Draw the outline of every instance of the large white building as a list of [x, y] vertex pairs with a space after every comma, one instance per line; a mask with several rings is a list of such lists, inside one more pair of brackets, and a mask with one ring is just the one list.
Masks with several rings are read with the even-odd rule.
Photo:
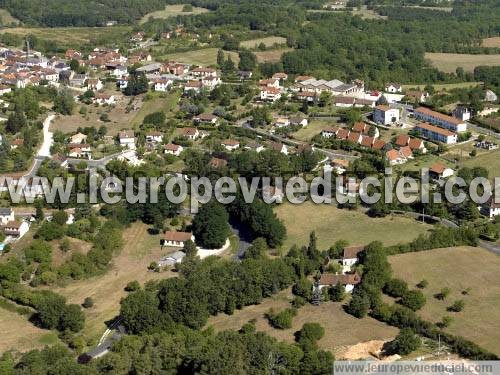
[[399, 110], [396, 108], [393, 109], [386, 105], [379, 105], [374, 108], [373, 115], [373, 121], [379, 124], [388, 125], [393, 124], [399, 121], [400, 117], [399, 116]]
[[445, 129], [426, 123], [421, 123], [415, 126], [415, 130], [425, 137], [431, 140], [448, 144], [452, 144], [457, 142], [457, 134], [449, 130]]
[[428, 109], [430, 108], [420, 107], [414, 110], [414, 118], [418, 119], [451, 131], [456, 133], [459, 132], [465, 132], [467, 129], [467, 124], [462, 120], [441, 113]]

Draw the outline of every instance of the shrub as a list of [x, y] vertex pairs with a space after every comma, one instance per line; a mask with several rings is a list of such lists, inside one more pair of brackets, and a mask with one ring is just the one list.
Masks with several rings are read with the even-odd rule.
[[138, 281], [136, 280], [135, 280], [128, 283], [125, 288], [125, 291], [130, 292], [136, 291], [140, 289], [140, 285]]
[[394, 354], [407, 355], [419, 348], [421, 344], [421, 340], [411, 329], [407, 328], [403, 328], [392, 342], [390, 342], [384, 350], [390, 354]]
[[425, 279], [421, 280], [417, 285], [416, 284], [417, 288], [421, 289], [425, 289], [428, 285], [428, 281]]
[[457, 300], [450, 306], [449, 306], [447, 310], [453, 312], [459, 312], [463, 310], [465, 304], [463, 300]]
[[439, 300], [443, 300], [451, 293], [451, 289], [447, 287], [443, 287], [440, 292], [436, 294], [435, 295], [434, 297]]
[[390, 296], [397, 298], [401, 297], [406, 293], [408, 292], [408, 286], [406, 282], [402, 280], [398, 279], [391, 279], [384, 287], [383, 291]]
[[85, 308], [90, 308], [94, 306], [94, 300], [90, 297], [86, 297], [82, 305]]
[[422, 292], [416, 290], [413, 290], [406, 292], [402, 297], [400, 302], [402, 305], [407, 307], [414, 311], [416, 311], [420, 309], [425, 305], [426, 301], [426, 299]]
[[274, 310], [271, 309], [266, 315], [267, 318], [272, 327], [279, 329], [286, 329], [291, 328], [292, 324], [293, 317], [297, 315], [297, 310], [294, 308], [288, 308], [278, 313], [274, 313]]

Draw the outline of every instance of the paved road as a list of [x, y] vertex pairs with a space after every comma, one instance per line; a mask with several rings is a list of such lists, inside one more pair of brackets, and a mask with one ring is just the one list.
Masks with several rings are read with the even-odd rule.
[[481, 240], [479, 240], [479, 246], [497, 255], [500, 255], [500, 245], [485, 241]]
[[96, 160], [76, 159], [71, 158], [67, 159], [68, 163], [72, 165], [76, 165], [83, 162], [84, 163], [90, 168], [94, 168], [103, 167], [112, 160], [123, 154], [125, 152], [130, 150], [126, 150], [116, 153], [112, 154]]

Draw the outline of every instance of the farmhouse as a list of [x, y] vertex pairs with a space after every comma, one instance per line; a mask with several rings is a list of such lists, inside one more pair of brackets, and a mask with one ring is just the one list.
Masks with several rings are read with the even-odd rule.
[[389, 162], [390, 165], [396, 165], [403, 164], [407, 161], [406, 159], [400, 151], [393, 149], [386, 152], [386, 158]]
[[70, 143], [77, 144], [81, 143], [85, 143], [87, 140], [87, 135], [84, 134], [80, 132], [77, 133], [70, 137]]
[[413, 102], [418, 103], [424, 103], [429, 96], [430, 95], [426, 92], [422, 91], [408, 91], [405, 93], [405, 97]]
[[280, 88], [280, 80], [277, 78], [271, 78], [269, 79], [265, 79], [259, 80], [259, 86], [264, 87], [270, 88], [270, 87], [278, 89]]
[[338, 275], [330, 274], [322, 274], [320, 279], [318, 283], [318, 286], [320, 290], [326, 287], [331, 287], [340, 284], [344, 286], [347, 293], [351, 293], [356, 285], [361, 282], [361, 277], [356, 273], [354, 274], [342, 274]]
[[191, 70], [191, 74], [195, 77], [217, 77], [217, 70], [212, 68], [210, 68], [198, 67]]
[[19, 221], [13, 220], [15, 221], [10, 221], [2, 227], [6, 236], [11, 236], [17, 239], [21, 238], [28, 232], [29, 228], [29, 224], [25, 221]]
[[384, 88], [385, 93], [386, 92], [393, 93], [398, 93], [402, 92], [402, 87], [400, 84], [394, 83], [387, 83]]
[[13, 221], [15, 220], [14, 211], [9, 207], [1, 207], [0, 210], [0, 223], [3, 225], [7, 224], [8, 222]]
[[359, 259], [359, 254], [365, 250], [365, 246], [348, 246], [350, 247], [345, 247], [343, 250], [343, 255], [341, 263], [343, 268], [343, 272], [349, 272], [351, 271], [351, 267], [357, 263], [358, 263]]
[[288, 155], [288, 149], [286, 145], [282, 143], [276, 142], [272, 142], [268, 145], [271, 150], [279, 152], [285, 155]]
[[229, 139], [227, 140], [222, 141], [222, 146], [228, 151], [233, 151], [239, 148], [240, 144], [240, 142], [236, 140]]
[[97, 93], [93, 99], [93, 102], [99, 105], [112, 105], [116, 103], [116, 100], [114, 95], [111, 95], [103, 93]]
[[197, 128], [188, 127], [186, 128], [181, 129], [181, 132], [182, 136], [194, 141], [195, 140], [200, 136], [200, 133]]
[[458, 106], [453, 110], [452, 115], [452, 116], [458, 119], [463, 121], [467, 121], [470, 120], [471, 116], [471, 112], [470, 111], [467, 107], [462, 106]]
[[272, 87], [265, 87], [261, 89], [260, 94], [260, 99], [264, 101], [269, 101], [274, 102], [280, 99], [281, 97], [281, 92], [279, 89]]
[[429, 176], [434, 179], [438, 180], [450, 177], [454, 174], [454, 170], [441, 163], [437, 163], [433, 165], [432, 165], [429, 170]]
[[122, 147], [126, 147], [130, 149], [135, 149], [135, 139], [133, 130], [127, 130], [123, 131], [119, 131], [119, 142]]
[[264, 146], [261, 144], [254, 141], [251, 141], [244, 146], [245, 149], [254, 151], [258, 153], [259, 153], [264, 150]]
[[467, 124], [463, 121], [459, 119], [434, 111], [424, 107], [420, 107], [414, 110], [414, 118], [418, 119], [451, 131], [456, 133], [459, 132], [465, 132], [467, 129]]
[[147, 133], [146, 132], [145, 140], [146, 138], [146, 142], [153, 143], [159, 143], [163, 142], [163, 135], [161, 132], [155, 131], [151, 131]]
[[186, 93], [192, 91], [196, 93], [199, 93], [201, 90], [202, 86], [202, 82], [197, 80], [191, 80], [187, 82], [184, 87], [184, 92]]
[[326, 138], [337, 137], [337, 133], [338, 133], [340, 129], [336, 127], [328, 127], [330, 128], [323, 129], [320, 134], [321, 136]]
[[431, 140], [448, 144], [452, 144], [457, 142], [457, 134], [446, 129], [431, 125], [427, 123], [421, 123], [415, 126], [415, 130], [425, 137]]
[[173, 83], [173, 80], [165, 77], [162, 77], [152, 80], [154, 91], [162, 92], [166, 92]]
[[389, 125], [395, 123], [399, 121], [399, 109], [393, 109], [386, 105], [379, 105], [374, 108], [373, 115], [373, 121], [377, 123], [385, 125]]
[[182, 262], [182, 261], [186, 255], [184, 252], [179, 250], [167, 255], [163, 257], [157, 262], [159, 267], [171, 267], [177, 264]]
[[87, 79], [86, 84], [87, 91], [88, 90], [94, 91], [98, 91], [100, 90], [104, 87], [103, 84], [100, 79]]
[[199, 115], [194, 117], [193, 116], [193, 121], [197, 123], [202, 123], [207, 124], [216, 125], [219, 119], [217, 116], [209, 113], [203, 113]]
[[292, 117], [288, 120], [290, 120], [290, 124], [293, 126], [300, 126], [304, 127], [308, 125], [308, 119], [303, 117]]
[[164, 146], [164, 153], [166, 154], [170, 154], [176, 156], [180, 156], [183, 150], [183, 148], [181, 145], [177, 145], [172, 143], [168, 143], [168, 144]]
[[184, 247], [185, 243], [189, 240], [190, 240], [194, 241], [194, 237], [191, 233], [187, 232], [182, 232], [166, 231], [164, 235], [163, 240], [161, 240], [161, 245], [163, 246], [176, 247]]

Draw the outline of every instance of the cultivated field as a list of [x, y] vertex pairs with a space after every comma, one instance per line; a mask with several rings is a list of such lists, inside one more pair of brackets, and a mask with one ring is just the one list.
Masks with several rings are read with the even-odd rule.
[[[446, 330], [451, 333], [460, 335], [474, 342], [495, 353], [500, 355], [500, 272], [500, 257], [481, 248], [465, 247], [455, 247], [393, 256], [389, 259], [396, 277], [406, 280], [411, 288], [423, 279], [429, 281], [429, 286], [422, 290], [428, 301], [419, 314], [427, 320], [435, 322], [440, 321], [444, 315], [452, 316], [454, 320]], [[465, 307], [462, 312], [456, 313], [445, 311], [456, 299], [464, 299]], [[438, 292], [444, 287], [449, 287], [451, 291], [450, 295], [442, 302], [432, 296]], [[470, 287], [467, 296], [461, 293]]]
[[339, 209], [333, 204], [318, 205], [309, 202], [298, 205], [285, 203], [276, 207], [275, 212], [284, 222], [287, 228], [287, 238], [283, 247], [287, 250], [292, 244], [307, 245], [310, 232], [314, 230], [318, 238], [318, 246], [322, 249], [327, 249], [337, 240], [346, 240], [352, 245], [362, 245], [379, 239], [386, 245], [409, 242], [420, 234], [425, 233], [431, 229], [431, 225], [423, 224], [409, 218], [394, 216], [390, 216], [383, 218], [372, 218], [359, 211]]
[[492, 37], [490, 38], [486, 38], [482, 40], [482, 46], [485, 47], [500, 48], [500, 37]]
[[[459, 83], [439, 84], [434, 84], [432, 85], [436, 91], [447, 91], [455, 89], [470, 88], [472, 88], [478, 86], [482, 84], [482, 82], [463, 82]], [[424, 90], [425, 86], [426, 85], [422, 85], [409, 84], [405, 85], [402, 85], [402, 86], [404, 90], [413, 89], [420, 90]]]
[[45, 28], [26, 28], [24, 27], [8, 28], [0, 30], [0, 33], [8, 33], [21, 36], [31, 35], [36, 35], [38, 38], [50, 40], [61, 44], [65, 46], [76, 48], [76, 46], [105, 38], [115, 38], [118, 40], [128, 34], [131, 30], [131, 26], [115, 26], [111, 27], [67, 27]]
[[147, 22], [150, 18], [157, 19], [165, 19], [182, 15], [192, 15], [205, 13], [209, 11], [208, 9], [197, 7], [192, 6], [192, 12], [183, 12], [184, 4], [180, 4], [176, 5], [170, 5], [166, 6], [164, 10], [155, 11], [147, 14], [140, 20], [140, 24]]
[[[217, 56], [218, 48], [206, 48], [185, 52], [168, 54], [162, 57], [167, 60], [172, 60], [181, 62], [189, 64], [207, 66], [211, 65], [215, 65], [217, 61]], [[233, 61], [233, 62], [237, 63], [239, 60], [237, 52], [226, 52], [226, 58], [229, 53]]]
[[256, 56], [259, 63], [268, 62], [275, 62], [279, 61], [284, 53], [294, 50], [291, 48], [281, 48], [279, 49], [253, 52]]
[[270, 37], [266, 37], [255, 39], [243, 41], [240, 44], [240, 46], [249, 49], [256, 48], [262, 43], [267, 47], [271, 47], [276, 44], [282, 44], [286, 43], [286, 38], [276, 36], [272, 36]]
[[42, 348], [46, 345], [50, 345], [59, 341], [56, 334], [51, 331], [38, 328], [35, 326], [24, 317], [15, 312], [12, 312], [0, 307], [0, 330], [1, 334], [0, 347], [0, 353], [13, 349], [22, 352], [38, 348]]
[[105, 275], [71, 283], [64, 287], [56, 288], [55, 292], [65, 296], [70, 303], [81, 304], [86, 297], [92, 297], [95, 303], [94, 307], [85, 310], [86, 318], [86, 325], [83, 333], [89, 338], [98, 338], [106, 329], [105, 322], [116, 317], [120, 307], [119, 302], [126, 294], [124, 288], [129, 281], [137, 280], [142, 284], [149, 280], [165, 278], [175, 276], [173, 272], [156, 273], [148, 271], [147, 267], [152, 261], [156, 261], [163, 255], [173, 250], [159, 248], [160, 235], [151, 235], [147, 233], [148, 226], [141, 223], [134, 223], [124, 231], [123, 237], [125, 245], [121, 252], [113, 259], [111, 268], [107, 271]]
[[488, 55], [482, 54], [478, 55], [466, 54], [442, 53], [425, 53], [425, 58], [429, 60], [433, 66], [442, 71], [448, 73], [455, 72], [457, 67], [461, 67], [466, 71], [472, 72], [476, 66], [484, 65], [495, 66], [500, 65], [500, 55]]
[[354, 9], [350, 12], [354, 15], [360, 16], [361, 18], [366, 19], [387, 19], [387, 16], [383, 16], [379, 14], [375, 11], [367, 8], [366, 6], [362, 6], [361, 9]]
[[318, 342], [319, 348], [337, 353], [344, 351], [346, 346], [373, 340], [390, 340], [397, 334], [398, 330], [369, 317], [358, 319], [353, 317], [345, 312], [340, 303], [326, 302], [319, 306], [307, 305], [300, 308], [297, 315], [293, 319], [292, 329], [281, 330], [272, 328], [264, 316], [269, 309], [273, 308], [277, 311], [290, 307], [291, 291], [284, 291], [271, 298], [265, 299], [261, 304], [245, 307], [241, 310], [236, 310], [233, 315], [220, 314], [209, 318], [208, 325], [213, 326], [216, 331], [229, 329], [236, 330], [249, 321], [255, 319], [257, 330], [265, 332], [281, 341], [294, 342], [294, 333], [300, 329], [306, 322], [318, 322], [325, 330], [325, 336]]

